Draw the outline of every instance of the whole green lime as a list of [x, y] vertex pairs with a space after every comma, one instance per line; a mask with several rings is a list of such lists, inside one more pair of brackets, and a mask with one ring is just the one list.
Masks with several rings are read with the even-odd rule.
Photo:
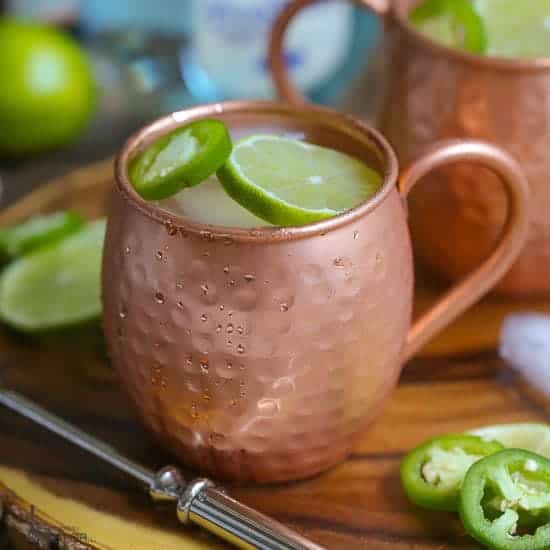
[[17, 156], [26, 155], [65, 145], [75, 139], [89, 122], [95, 102], [95, 88], [91, 67], [84, 52], [71, 37], [58, 30], [36, 23], [16, 21], [10, 18], [0, 18], [0, 156]]

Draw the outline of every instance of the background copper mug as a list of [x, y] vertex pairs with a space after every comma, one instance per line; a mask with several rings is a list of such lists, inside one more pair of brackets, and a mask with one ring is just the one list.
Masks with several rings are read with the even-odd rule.
[[[442, 46], [421, 35], [407, 22], [407, 14], [419, 0], [356, 0], [356, 4], [370, 8], [385, 18], [386, 36], [384, 73], [379, 76], [386, 90], [383, 111], [378, 122], [384, 134], [395, 149], [400, 160], [411, 158], [437, 140], [451, 138], [471, 138], [489, 141], [504, 148], [519, 161], [527, 177], [534, 196], [528, 241], [518, 260], [498, 286], [500, 293], [525, 294], [550, 293], [550, 128], [550, 58], [533, 60], [500, 59], [472, 55]], [[476, 266], [498, 240], [506, 215], [506, 197], [500, 182], [494, 173], [465, 164], [445, 168], [434, 173], [411, 196], [409, 201], [410, 223], [416, 257], [445, 279], [456, 280]], [[303, 102], [303, 98], [289, 80], [281, 55], [281, 46], [286, 27], [296, 13], [316, 0], [296, 0], [289, 3], [275, 23], [270, 46], [270, 62], [280, 96], [288, 101]]]
[[[438, 145], [404, 171], [399, 180], [396, 156], [380, 133], [355, 119], [328, 109], [263, 102], [231, 102], [188, 109], [160, 119], [130, 138], [116, 161], [116, 188], [108, 221], [103, 270], [104, 327], [110, 356], [146, 426], [186, 463], [216, 477], [265, 482], [297, 479], [317, 473], [347, 457], [357, 433], [372, 419], [397, 380], [401, 365], [436, 333], [491, 288], [510, 266], [522, 246], [527, 228], [528, 187], [516, 162], [496, 148], [482, 143], [451, 142]], [[303, 227], [242, 229], [203, 225], [173, 215], [138, 197], [127, 178], [128, 160], [158, 136], [188, 122], [208, 117], [223, 119], [234, 132], [266, 130], [299, 132], [308, 140], [352, 154], [377, 168], [384, 177], [383, 188], [369, 201], [332, 219]], [[510, 197], [506, 232], [489, 258], [410, 329], [413, 282], [411, 250], [403, 200], [417, 181], [433, 168], [463, 159], [479, 162], [501, 173]]]

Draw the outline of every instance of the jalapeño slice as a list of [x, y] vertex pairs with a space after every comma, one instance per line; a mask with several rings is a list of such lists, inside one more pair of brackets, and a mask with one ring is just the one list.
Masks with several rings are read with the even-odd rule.
[[460, 489], [465, 475], [469, 467], [480, 459], [504, 448], [500, 443], [493, 441], [486, 441], [476, 436], [470, 435], [447, 435], [429, 440], [412, 450], [402, 461], [400, 472], [402, 484], [407, 495], [412, 502], [425, 508], [439, 510], [454, 511], [458, 509]]

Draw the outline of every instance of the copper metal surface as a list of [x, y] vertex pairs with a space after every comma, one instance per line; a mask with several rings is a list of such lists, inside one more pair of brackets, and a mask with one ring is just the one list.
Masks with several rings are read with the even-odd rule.
[[[413, 158], [438, 139], [467, 138], [485, 140], [504, 148], [519, 161], [527, 177], [534, 197], [527, 243], [520, 257], [498, 287], [500, 293], [533, 294], [550, 292], [550, 179], [550, 58], [524, 60], [477, 56], [442, 46], [419, 33], [407, 22], [407, 13], [416, 0], [396, 0], [384, 11], [382, 3], [369, 0], [355, 0], [356, 4], [374, 9], [379, 14], [386, 13], [386, 74], [380, 76], [380, 82], [386, 82], [385, 107], [380, 117], [380, 126], [401, 160]], [[506, 215], [506, 196], [501, 183], [492, 172], [469, 165], [447, 167], [431, 175], [410, 197], [410, 223], [415, 250], [420, 260], [448, 280], [456, 280], [480, 263], [498, 240]], [[287, 100], [301, 103], [304, 99], [289, 80], [280, 56], [280, 50], [285, 29], [292, 17], [313, 0], [296, 0], [288, 5], [274, 26], [270, 51], [270, 60], [279, 94]]]
[[[280, 481], [312, 476], [347, 457], [356, 435], [369, 423], [396, 382], [402, 362], [495, 283], [520, 250], [527, 226], [527, 186], [516, 164], [504, 154], [485, 144], [450, 143], [434, 151], [404, 172], [399, 184], [404, 196], [425, 172], [440, 164], [459, 158], [479, 159], [502, 172], [509, 188], [511, 207], [506, 235], [489, 261], [420, 320], [410, 331], [413, 279], [411, 249], [403, 200], [397, 188], [397, 163], [393, 151], [379, 133], [359, 121], [327, 109], [263, 102], [232, 102], [192, 108], [161, 119], [130, 138], [116, 162], [116, 184], [107, 230], [103, 274], [104, 326], [110, 355], [146, 426], [186, 463], [216, 477], [247, 481]], [[274, 128], [302, 132], [307, 139], [355, 155], [380, 170], [385, 179], [382, 189], [369, 201], [335, 218], [301, 228], [260, 228], [249, 230], [197, 224], [174, 216], [140, 198], [128, 182], [126, 170], [128, 159], [157, 136], [186, 122], [210, 116], [224, 120], [232, 130]]]

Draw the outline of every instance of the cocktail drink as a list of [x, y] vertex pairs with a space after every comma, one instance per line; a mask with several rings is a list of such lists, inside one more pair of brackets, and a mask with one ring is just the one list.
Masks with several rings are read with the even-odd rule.
[[[493, 286], [517, 255], [526, 232], [526, 183], [513, 159], [484, 143], [449, 143], [439, 146], [404, 172], [397, 189], [398, 170], [395, 156], [383, 137], [367, 125], [330, 110], [263, 102], [236, 102], [197, 107], [160, 119], [131, 138], [117, 159], [115, 190], [107, 228], [103, 272], [104, 327], [110, 356], [145, 425], [161, 442], [187, 464], [217, 477], [246, 481], [282, 481], [310, 476], [346, 458], [359, 431], [371, 421], [397, 380], [402, 364], [436, 333]], [[500, 172], [513, 200], [505, 237], [490, 258], [410, 330], [413, 286], [411, 251], [403, 200], [412, 186], [431, 169], [459, 159], [471, 159]], [[227, 127], [235, 139], [228, 141], [222, 127]]]
[[[375, 120], [395, 149], [399, 159], [414, 158], [439, 140], [453, 138], [486, 140], [503, 148], [519, 161], [528, 178], [535, 199], [532, 204], [530, 230], [524, 251], [495, 290], [503, 294], [530, 295], [550, 293], [550, 219], [547, 214], [550, 204], [550, 165], [547, 152], [550, 146], [550, 58], [549, 3], [537, 0], [358, 0], [354, 2], [377, 12], [386, 24], [384, 74], [375, 80], [382, 85], [384, 99]], [[464, 163], [450, 166], [431, 175], [409, 200], [409, 219], [417, 259], [432, 272], [449, 281], [461, 280], [498, 242], [503, 228], [506, 195], [498, 178], [490, 171]], [[285, 7], [274, 25], [269, 56], [279, 95], [286, 101], [303, 104], [305, 99], [292, 83], [285, 66], [282, 53], [283, 37], [294, 16], [316, 0], [294, 0]], [[369, 88], [364, 91], [366, 102], [374, 91]]]
[[411, 12], [410, 20], [423, 34], [447, 46], [493, 57], [522, 58], [534, 58], [550, 56], [550, 3], [538, 0], [527, 0], [520, 2], [516, 0], [424, 0]]

